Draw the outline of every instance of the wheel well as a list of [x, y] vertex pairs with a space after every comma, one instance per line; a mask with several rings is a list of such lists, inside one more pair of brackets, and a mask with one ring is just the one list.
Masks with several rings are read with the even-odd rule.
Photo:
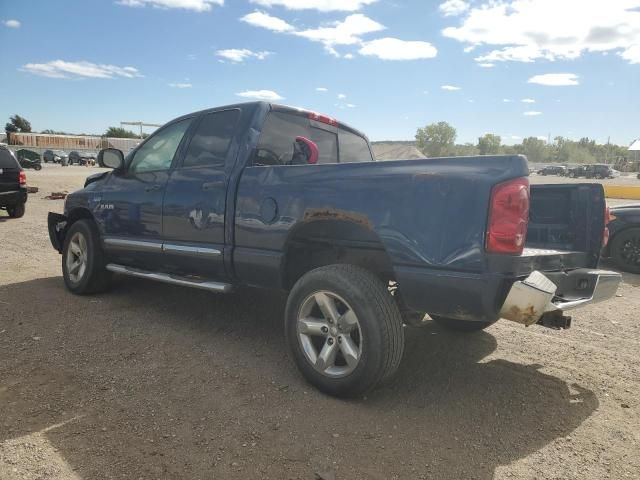
[[283, 261], [283, 276], [282, 283], [285, 289], [289, 290], [301, 276], [313, 269], [332, 264], [348, 264], [355, 265], [365, 268], [373, 273], [385, 282], [394, 280], [393, 268], [384, 246], [377, 235], [370, 227], [347, 221], [322, 220], [304, 224], [294, 230], [288, 240]]

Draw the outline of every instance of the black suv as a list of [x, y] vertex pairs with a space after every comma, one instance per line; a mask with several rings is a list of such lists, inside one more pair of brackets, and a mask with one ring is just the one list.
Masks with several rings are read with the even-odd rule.
[[566, 172], [566, 167], [562, 166], [547, 166], [537, 172], [539, 174], [544, 176], [549, 175], [554, 175], [565, 176]]
[[593, 178], [600, 179], [611, 178], [615, 178], [615, 172], [609, 165], [597, 164], [587, 165], [585, 168], [585, 176], [590, 179]]
[[87, 152], [71, 151], [68, 156], [70, 165], [76, 164], [79, 165], [95, 165], [96, 153], [94, 152]]
[[584, 177], [586, 173], [586, 170], [584, 166], [575, 166], [577, 167], [572, 167], [567, 170], [567, 176], [571, 178], [575, 178]]
[[6, 209], [10, 217], [14, 218], [18, 218], [23, 216], [25, 212], [25, 204], [27, 200], [27, 194], [26, 175], [12, 151], [3, 146], [0, 146], [0, 209]]
[[66, 152], [59, 150], [44, 150], [43, 157], [44, 163], [52, 162], [53, 163], [66, 163], [65, 159], [67, 158]]

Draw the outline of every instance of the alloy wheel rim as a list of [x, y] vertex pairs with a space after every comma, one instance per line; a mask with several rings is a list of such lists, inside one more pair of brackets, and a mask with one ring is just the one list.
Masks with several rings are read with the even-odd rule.
[[80, 232], [76, 232], [71, 239], [68, 247], [66, 258], [66, 265], [69, 278], [74, 283], [78, 283], [83, 278], [87, 265], [87, 245], [86, 238]]
[[624, 261], [628, 264], [632, 266], [640, 266], [640, 237], [633, 237], [625, 242], [622, 247], [621, 256]]
[[318, 291], [308, 296], [303, 303], [298, 313], [297, 326], [298, 339], [306, 359], [316, 371], [326, 376], [334, 378], [344, 377], [352, 373], [358, 365], [362, 355], [363, 336], [358, 318], [351, 306], [343, 299], [334, 293], [327, 291]]

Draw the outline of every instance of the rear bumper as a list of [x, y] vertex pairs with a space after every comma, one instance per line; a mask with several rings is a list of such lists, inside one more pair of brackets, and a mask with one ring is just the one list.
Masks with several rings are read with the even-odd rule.
[[27, 200], [27, 192], [26, 188], [20, 188], [19, 190], [15, 190], [4, 192], [0, 192], [0, 207], [12, 206], [16, 205], [20, 203], [25, 203]]
[[554, 312], [558, 314], [563, 311], [606, 300], [614, 296], [621, 281], [621, 275], [615, 272], [610, 272], [593, 269], [576, 268], [541, 273], [537, 271], [529, 275], [475, 274], [460, 272], [450, 272], [428, 269], [404, 267], [395, 270], [404, 303], [412, 310], [462, 320], [491, 322], [503, 317], [528, 325], [538, 322], [545, 313]]
[[563, 312], [589, 304], [604, 301], [615, 296], [617, 290], [621, 281], [621, 275], [615, 272], [599, 270], [583, 269], [578, 269], [568, 272], [557, 272], [543, 273], [535, 271], [525, 279], [514, 283], [511, 288], [500, 311], [500, 317], [528, 326], [538, 322], [546, 316], [555, 318], [562, 316]]

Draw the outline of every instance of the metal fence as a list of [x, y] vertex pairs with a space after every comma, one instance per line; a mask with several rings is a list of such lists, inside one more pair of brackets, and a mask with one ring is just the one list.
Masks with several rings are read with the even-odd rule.
[[41, 154], [46, 150], [62, 150], [67, 152], [74, 151], [84, 152], [89, 151], [95, 152], [104, 148], [116, 148], [122, 150], [125, 154], [137, 146], [142, 140], [138, 139], [91, 136], [47, 134], [29, 133], [10, 133], [7, 141], [8, 145], [15, 150], [23, 148], [31, 150]]

